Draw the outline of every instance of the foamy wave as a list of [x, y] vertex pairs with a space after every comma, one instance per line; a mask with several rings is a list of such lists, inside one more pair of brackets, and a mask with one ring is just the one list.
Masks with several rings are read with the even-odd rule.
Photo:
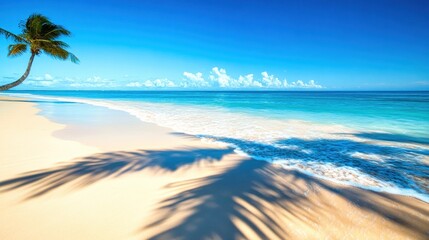
[[297, 120], [276, 120], [254, 115], [233, 112], [227, 109], [214, 107], [206, 107], [160, 103], [151, 103], [131, 101], [121, 101], [99, 100], [63, 97], [51, 97], [13, 94], [18, 96], [83, 103], [127, 112], [145, 122], [149, 122], [173, 129], [175, 131], [198, 136], [205, 141], [219, 142], [235, 147], [237, 152], [259, 159], [269, 161], [287, 168], [297, 169], [310, 174], [345, 184], [349, 184], [374, 190], [413, 196], [423, 200], [429, 202], [428, 187], [429, 166], [426, 161], [429, 154], [428, 148], [408, 143], [396, 143], [373, 140], [369, 141], [355, 136], [358, 131], [339, 125], [330, 125], [313, 123]]

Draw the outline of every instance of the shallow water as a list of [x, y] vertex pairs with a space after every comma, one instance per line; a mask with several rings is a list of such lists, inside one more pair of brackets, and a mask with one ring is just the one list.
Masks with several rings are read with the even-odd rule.
[[12, 94], [30, 94], [41, 101], [42, 114], [61, 122], [61, 118], [71, 119], [68, 111], [59, 104], [42, 104], [50, 99], [56, 101], [85, 103], [125, 111], [144, 121], [171, 128], [175, 131], [199, 136], [205, 141], [228, 144], [234, 146], [237, 152], [319, 176], [340, 182], [378, 190], [415, 196], [426, 201], [429, 199], [429, 92], [135, 92], [113, 91], [18, 91]]

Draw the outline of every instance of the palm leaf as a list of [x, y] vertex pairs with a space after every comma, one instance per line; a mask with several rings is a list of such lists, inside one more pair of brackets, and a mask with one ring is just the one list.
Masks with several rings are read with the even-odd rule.
[[17, 56], [21, 55], [27, 50], [27, 46], [26, 44], [18, 43], [19, 44], [15, 44], [9, 45], [8, 50], [9, 50], [8, 55], [9, 56]]
[[46, 47], [42, 49], [46, 54], [54, 58], [62, 60], [66, 60], [69, 56], [69, 52], [64, 49], [57, 47]]
[[70, 59], [72, 63], [79, 63], [80, 60], [73, 54], [62, 48], [58, 47], [51, 47], [49, 48], [43, 48], [44, 53], [52, 57], [57, 59], [64, 60]]
[[42, 28], [41, 30], [41, 34], [44, 39], [55, 39], [63, 35], [65, 36], [69, 36], [71, 35], [70, 31], [69, 31], [63, 27], [62, 26], [49, 23], [45, 23]]
[[69, 52], [69, 54], [71, 62], [76, 63], [76, 64], [80, 62], [80, 60], [73, 54]]
[[21, 21], [20, 25], [19, 25], [27, 39], [32, 39], [32, 40], [40, 38], [43, 38], [42, 30], [44, 25], [52, 25], [54, 24], [50, 22], [48, 18], [40, 14], [33, 14], [25, 21]]
[[2, 28], [0, 28], [0, 35], [3, 35], [7, 38], [5, 39], [11, 38], [16, 42], [25, 42], [25, 39], [21, 37], [23, 36], [17, 35], [6, 30]]
[[34, 43], [38, 43], [42, 48], [45, 47], [55, 47], [68, 48], [69, 46], [68, 44], [62, 41], [55, 40], [37, 39], [32, 42]]
[[40, 46], [43, 51], [48, 55], [54, 58], [64, 60], [69, 59], [74, 63], [78, 63], [79, 59], [73, 54], [64, 49], [68, 47], [69, 46], [67, 43], [60, 41], [55, 40], [51, 41], [45, 40], [38, 40]]

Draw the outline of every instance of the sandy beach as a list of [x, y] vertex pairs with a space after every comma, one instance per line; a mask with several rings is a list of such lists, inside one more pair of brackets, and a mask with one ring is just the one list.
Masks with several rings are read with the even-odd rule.
[[77, 113], [81, 119], [96, 119], [89, 124], [62, 124], [52, 121], [41, 115], [36, 102], [22, 98], [0, 97], [0, 239], [229, 239], [429, 239], [429, 204], [415, 198], [371, 191], [326, 181], [262, 161], [254, 160], [238, 155], [230, 148], [202, 142], [197, 138], [141, 121], [127, 113], [108, 109], [94, 111], [103, 116], [92, 117], [93, 112]]

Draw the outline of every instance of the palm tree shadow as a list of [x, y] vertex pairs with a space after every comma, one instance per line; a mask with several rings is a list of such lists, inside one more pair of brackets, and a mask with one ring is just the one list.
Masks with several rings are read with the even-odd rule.
[[[151, 222], [145, 224], [140, 230], [144, 232], [155, 232], [149, 236], [144, 236], [145, 239], [283, 239], [290, 237], [291, 225], [288, 225], [288, 221], [300, 222], [310, 228], [317, 229], [319, 217], [332, 213], [325, 212], [323, 206], [333, 207], [333, 203], [316, 201], [310, 196], [314, 196], [320, 192], [328, 192], [357, 206], [366, 211], [373, 213], [410, 230], [422, 238], [427, 237], [426, 222], [419, 221], [405, 217], [410, 209], [416, 215], [423, 213], [427, 216], [429, 212], [425, 209], [408, 204], [387, 194], [366, 191], [355, 188], [344, 188], [340, 189], [318, 179], [299, 172], [278, 168], [267, 162], [254, 160], [244, 160], [235, 166], [222, 173], [212, 176], [174, 183], [165, 187], [177, 193], [172, 196], [160, 202]], [[191, 207], [192, 213], [181, 220], [179, 224], [173, 224], [169, 222], [171, 218], [189, 210]], [[392, 209], [390, 203], [405, 207], [402, 209]]]
[[[425, 216], [429, 216], [429, 212], [425, 206], [405, 201], [399, 197], [379, 192], [368, 191], [357, 188], [340, 188], [300, 172], [278, 168], [265, 161], [245, 160], [222, 173], [212, 176], [177, 183], [166, 186], [175, 194], [160, 203], [151, 222], [145, 224], [140, 230], [149, 235], [144, 237], [150, 239], [282, 239], [290, 236], [291, 227], [287, 224], [287, 220], [299, 221], [308, 227], [316, 229], [319, 217], [327, 214], [320, 205], [329, 203], [314, 202], [314, 198], [308, 196], [313, 193], [327, 192], [385, 220], [408, 230], [421, 239], [429, 237], [427, 230], [428, 220]], [[428, 182], [429, 170], [427, 164], [420, 162], [417, 157], [428, 155], [428, 150], [419, 148], [405, 148], [371, 144], [347, 139], [324, 139], [308, 140], [295, 138], [280, 140], [271, 145], [239, 139], [202, 136], [231, 144], [252, 156], [274, 159], [277, 157], [300, 160], [304, 163], [326, 163], [341, 167], [352, 167], [379, 180], [390, 182], [400, 187], [410, 187], [410, 176], [419, 177], [422, 193], [426, 193], [425, 183]], [[384, 167], [380, 167], [380, 162], [360, 159], [352, 154], [354, 152], [387, 156], [383, 160]], [[192, 213], [181, 220], [179, 224], [170, 224], [171, 217], [187, 211], [191, 205]]]
[[[250, 227], [256, 235], [264, 239], [270, 239], [270, 235], [285, 236], [285, 230], [276, 220], [276, 215], [272, 212], [259, 210], [261, 206], [260, 200], [273, 205], [278, 205], [282, 208], [287, 209], [291, 208], [284, 202], [299, 202], [305, 198], [304, 192], [298, 190], [296, 185], [282, 182], [269, 182], [273, 177], [274, 172], [268, 170], [269, 163], [263, 161], [249, 160], [244, 160], [236, 166], [229, 169], [223, 173], [207, 177], [172, 184], [165, 187], [174, 190], [179, 189], [179, 193], [161, 202], [157, 211], [158, 215], [154, 217], [154, 221], [144, 226], [142, 230], [157, 228], [168, 222], [168, 217], [178, 214], [183, 206], [189, 205], [193, 202], [200, 202], [193, 209], [193, 213], [178, 225], [158, 233], [148, 239], [229, 239], [246, 238], [237, 224], [241, 223]], [[256, 224], [260, 222], [269, 228], [265, 231]], [[245, 207], [250, 205], [254, 207], [250, 210]], [[301, 192], [298, 194], [290, 194], [297, 191]], [[301, 216], [307, 219], [308, 216]]]
[[134, 173], [149, 169], [156, 173], [160, 173], [173, 172], [180, 168], [192, 165], [200, 161], [220, 161], [224, 155], [232, 153], [232, 149], [211, 149], [189, 148], [189, 149], [150, 151], [139, 150], [135, 151], [109, 152], [97, 154], [78, 159], [74, 161], [63, 163], [58, 166], [24, 173], [17, 177], [0, 182], [0, 191], [5, 192], [23, 188], [28, 188], [28, 194], [24, 200], [32, 199], [43, 195], [67, 185], [76, 188], [84, 187], [104, 179], [119, 177], [127, 174]]
[[[423, 239], [428, 237], [427, 230], [428, 221], [422, 220], [420, 215], [429, 216], [429, 211], [419, 205], [411, 204], [387, 194], [366, 191], [355, 188], [338, 188], [318, 179], [299, 172], [282, 169], [264, 161], [243, 160], [228, 168], [224, 172], [200, 178], [169, 184], [166, 188], [172, 191], [173, 195], [160, 202], [151, 222], [147, 223], [140, 229], [144, 232], [155, 232], [155, 235], [144, 237], [151, 239], [205, 239], [209, 238], [228, 239], [246, 238], [257, 239], [283, 239], [292, 233], [288, 220], [298, 221], [311, 228], [317, 228], [319, 216], [329, 214], [310, 196], [322, 191], [328, 192], [400, 226], [408, 229]], [[69, 185], [75, 189], [85, 187], [105, 179], [120, 177], [129, 174], [141, 172], [146, 169], [157, 174], [170, 173], [203, 161], [220, 161], [226, 155], [233, 153], [233, 149], [213, 149], [190, 148], [177, 150], [112, 152], [97, 154], [49, 168], [25, 173], [18, 177], [0, 182], [0, 191], [4, 192], [19, 189], [29, 190], [25, 200], [36, 198]], [[233, 139], [221, 139], [242, 148], [247, 144], [255, 152], [262, 147], [266, 155], [274, 154], [276, 150], [292, 157], [308, 160], [317, 157], [333, 163], [336, 157], [341, 157], [336, 148], [347, 146], [359, 150], [359, 143], [337, 142], [329, 140], [310, 141], [299, 139], [286, 139], [278, 142], [278, 147], [264, 145], [256, 142]], [[179, 215], [183, 211], [191, 211], [177, 224], [171, 224], [172, 217]], [[368, 152], [397, 150], [376, 147], [360, 146]], [[284, 148], [284, 144], [298, 145], [302, 148]], [[311, 151], [300, 151], [309, 147]], [[392, 204], [402, 208], [391, 208]], [[326, 151], [325, 156], [321, 154], [321, 150]], [[347, 161], [357, 161], [355, 158]], [[334, 154], [333, 158], [328, 156]]]

